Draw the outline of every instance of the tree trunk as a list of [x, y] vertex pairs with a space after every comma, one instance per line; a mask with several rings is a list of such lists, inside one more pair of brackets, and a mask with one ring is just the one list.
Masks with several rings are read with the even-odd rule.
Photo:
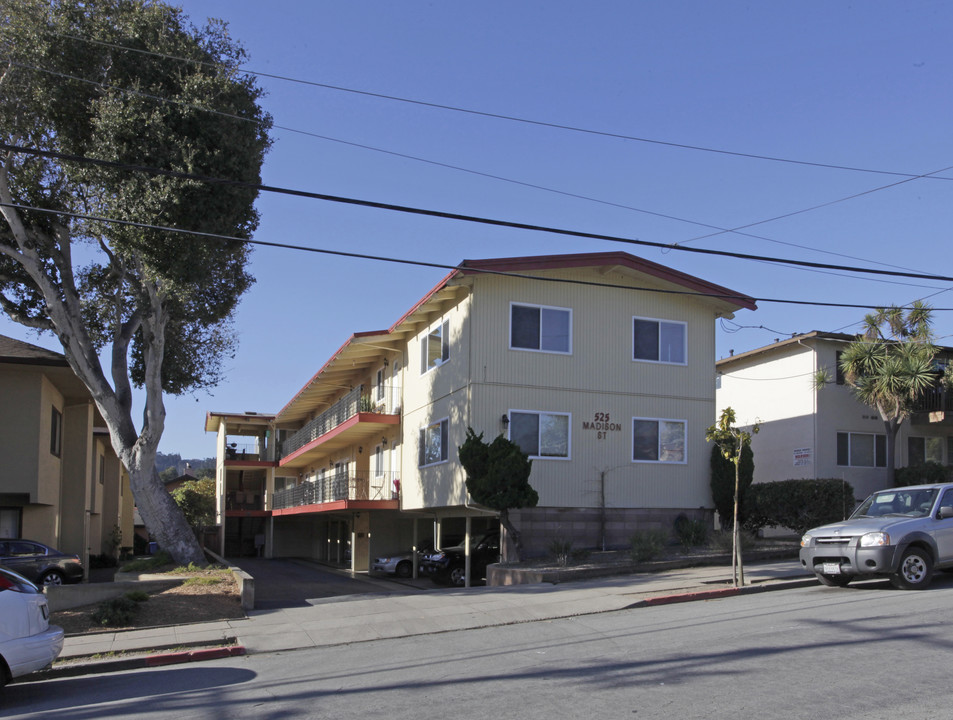
[[[194, 533], [170, 494], [165, 490], [154, 464], [155, 452], [138, 452], [131, 449], [123, 453], [130, 478], [130, 484], [137, 507], [147, 528], [153, 536], [161, 549], [169, 553], [177, 564], [186, 565], [192, 563], [202, 566], [207, 564], [206, 557]], [[152, 462], [144, 462], [144, 456], [150, 457]]]
[[500, 521], [506, 532], [507, 537], [512, 541], [515, 555], [515, 562], [521, 562], [523, 549], [521, 539], [521, 532], [515, 527], [510, 519], [508, 510], [500, 511]]
[[900, 423], [895, 419], [885, 419], [884, 424], [886, 436], [886, 476], [885, 487], [893, 487], [895, 484], [896, 442]]
[[741, 448], [744, 446], [739, 441], [738, 446], [738, 452], [734, 460], [735, 470], [735, 482], [733, 516], [732, 568], [733, 581], [734, 587], [744, 586], [744, 575], [740, 539], [740, 528], [738, 519], [739, 509], [740, 465]]

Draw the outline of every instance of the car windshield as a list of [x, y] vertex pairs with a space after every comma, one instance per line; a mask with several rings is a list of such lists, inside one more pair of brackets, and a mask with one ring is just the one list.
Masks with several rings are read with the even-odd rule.
[[879, 492], [869, 496], [859, 508], [850, 517], [880, 517], [892, 515], [915, 517], [924, 517], [929, 515], [937, 495], [938, 490], [934, 488], [920, 489], [897, 489]]

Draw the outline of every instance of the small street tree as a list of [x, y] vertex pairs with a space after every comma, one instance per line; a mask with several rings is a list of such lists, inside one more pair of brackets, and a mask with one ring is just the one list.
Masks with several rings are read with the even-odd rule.
[[172, 497], [181, 510], [186, 521], [199, 537], [206, 528], [214, 525], [216, 521], [216, 490], [214, 478], [198, 478], [193, 480], [187, 480], [179, 487], [172, 491]]
[[[884, 308], [865, 316], [863, 332], [840, 354], [840, 366], [844, 379], [861, 402], [877, 410], [885, 428], [887, 485], [895, 485], [896, 455], [896, 439], [903, 422], [912, 412], [918, 399], [941, 380], [935, 361], [938, 349], [934, 342], [931, 326], [932, 309], [918, 300], [907, 310], [896, 307]], [[814, 387], [821, 387], [832, 382], [831, 374], [822, 368], [815, 376]]]
[[[253, 205], [271, 122], [258, 104], [261, 93], [254, 80], [238, 72], [245, 55], [219, 22], [200, 30], [189, 25], [179, 10], [156, 0], [0, 0], [0, 309], [15, 322], [56, 336], [72, 369], [85, 384], [109, 430], [112, 446], [128, 472], [135, 501], [148, 530], [178, 563], [205, 563], [201, 548], [155, 470], [155, 456], [165, 423], [164, 392], [178, 394], [215, 385], [223, 359], [233, 353], [235, 337], [230, 324], [238, 301], [253, 280], [245, 269], [250, 250], [245, 242], [177, 234], [164, 228], [248, 239], [259, 221]], [[134, 386], [142, 388], [142, 419], [138, 429], [132, 415]], [[216, 178], [223, 182], [206, 182], [193, 177]], [[156, 174], [153, 169], [191, 176]]]
[[539, 494], [528, 484], [533, 463], [517, 444], [500, 435], [488, 444], [483, 441], [483, 433], [477, 434], [468, 426], [465, 442], [458, 449], [460, 462], [467, 474], [466, 487], [474, 501], [499, 513], [501, 522], [513, 544], [518, 563], [522, 558], [521, 532], [513, 525], [509, 515], [510, 510], [537, 506]]
[[736, 419], [736, 413], [730, 406], [723, 410], [717, 423], [709, 427], [706, 433], [706, 440], [715, 443], [725, 459], [731, 462], [734, 467], [734, 482], [732, 548], [732, 573], [734, 587], [744, 586], [744, 576], [740, 534], [739, 510], [741, 479], [741, 464], [744, 449], [750, 445], [752, 435], [760, 431], [757, 423], [748, 430], [734, 426]]

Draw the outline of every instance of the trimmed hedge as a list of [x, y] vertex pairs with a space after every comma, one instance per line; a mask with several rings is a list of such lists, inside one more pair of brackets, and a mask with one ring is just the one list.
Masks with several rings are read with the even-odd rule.
[[753, 484], [748, 490], [746, 497], [746, 528], [753, 530], [774, 526], [786, 528], [799, 535], [810, 528], [842, 520], [853, 511], [856, 503], [852, 486], [845, 481], [838, 479], [794, 479], [783, 481]]
[[950, 482], [951, 469], [939, 463], [929, 461], [920, 465], [895, 469], [895, 486], [904, 486]]

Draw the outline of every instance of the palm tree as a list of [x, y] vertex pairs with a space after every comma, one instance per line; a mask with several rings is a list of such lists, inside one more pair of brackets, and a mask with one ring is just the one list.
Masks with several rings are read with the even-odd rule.
[[903, 422], [912, 412], [916, 402], [924, 392], [934, 386], [938, 379], [935, 358], [939, 350], [934, 343], [931, 327], [931, 308], [918, 300], [906, 313], [903, 308], [891, 307], [867, 315], [864, 320], [864, 330], [840, 356], [840, 366], [846, 382], [860, 401], [877, 410], [885, 425], [887, 484], [893, 486], [895, 479], [895, 453], [896, 437]]

